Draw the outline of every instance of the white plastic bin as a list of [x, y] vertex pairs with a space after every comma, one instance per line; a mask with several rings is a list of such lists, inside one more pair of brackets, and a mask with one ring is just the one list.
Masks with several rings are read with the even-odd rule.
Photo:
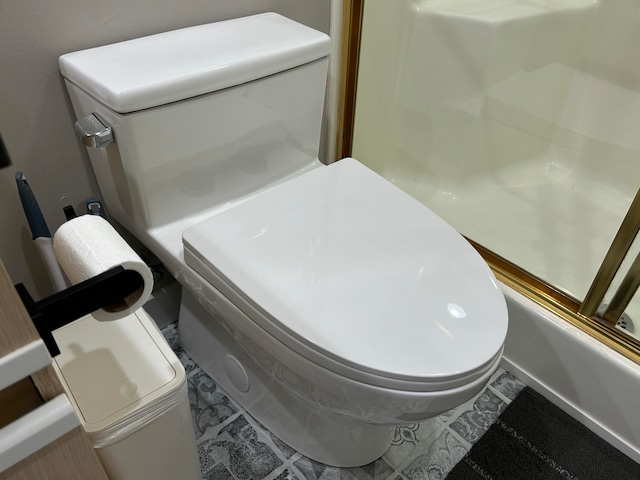
[[201, 478], [184, 368], [153, 322], [142, 309], [120, 320], [101, 322], [87, 316], [55, 331], [54, 337], [62, 353], [54, 359], [54, 366], [81, 421], [83, 426], [111, 480], [188, 480]]

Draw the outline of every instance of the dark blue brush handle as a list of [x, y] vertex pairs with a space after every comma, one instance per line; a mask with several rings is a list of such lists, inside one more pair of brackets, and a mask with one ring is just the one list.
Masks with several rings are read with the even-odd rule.
[[51, 238], [51, 235], [45, 220], [34, 194], [22, 172], [17, 172], [15, 177], [21, 202], [30, 228], [32, 233], [32, 238], [46, 237]]

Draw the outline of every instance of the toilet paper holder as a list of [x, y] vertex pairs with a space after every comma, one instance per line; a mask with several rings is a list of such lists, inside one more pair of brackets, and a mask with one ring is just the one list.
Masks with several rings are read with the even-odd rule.
[[122, 266], [118, 266], [36, 302], [32, 298], [22, 283], [14, 285], [39, 334], [43, 340], [52, 357], [59, 355], [60, 351], [53, 336], [53, 331], [99, 309], [116, 310], [122, 305], [126, 304], [124, 299], [140, 289], [144, 283], [140, 274], [136, 271], [125, 270]]

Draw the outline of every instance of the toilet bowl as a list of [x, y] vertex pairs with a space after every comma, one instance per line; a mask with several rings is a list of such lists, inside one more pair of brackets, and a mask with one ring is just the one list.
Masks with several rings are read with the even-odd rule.
[[352, 158], [324, 166], [317, 159], [329, 44], [327, 36], [275, 14], [266, 14], [175, 31], [62, 56], [59, 64], [77, 117], [93, 116], [98, 132], [83, 131], [84, 143], [93, 144], [108, 131], [116, 140], [88, 150], [109, 213], [157, 255], [183, 286], [183, 300], [178, 327], [182, 346], [197, 363], [257, 420], [291, 447], [320, 462], [343, 467], [363, 465], [381, 456], [390, 444], [389, 427], [433, 417], [468, 400], [484, 387], [499, 363], [507, 329], [507, 310], [501, 291], [488, 266], [462, 236], [424, 206]]
[[[345, 159], [330, 166], [318, 169], [185, 229], [183, 236], [185, 263], [201, 276], [192, 280], [198, 299], [187, 294], [179, 325], [183, 346], [222, 386], [251, 412], [267, 410], [257, 418], [289, 445], [323, 463], [341, 466], [365, 465], [380, 456], [389, 447], [389, 425], [412, 423], [437, 415], [459, 405], [483, 389], [500, 361], [506, 328], [506, 314], [498, 286], [483, 260], [450, 226], [415, 201], [353, 159]], [[242, 346], [234, 351], [226, 347], [231, 344]], [[268, 399], [266, 406], [259, 405], [265, 394]], [[383, 253], [391, 249], [397, 253], [393, 257]]]

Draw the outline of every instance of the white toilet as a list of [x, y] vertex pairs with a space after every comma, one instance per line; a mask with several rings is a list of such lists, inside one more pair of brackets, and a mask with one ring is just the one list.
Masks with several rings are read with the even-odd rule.
[[184, 286], [179, 326], [180, 341], [191, 357], [255, 418], [291, 447], [322, 463], [345, 467], [367, 464], [382, 455], [390, 443], [390, 426], [415, 422], [435, 416], [471, 398], [484, 387], [500, 361], [507, 328], [507, 310], [501, 290], [487, 265], [461, 235], [421, 204], [355, 160], [345, 159], [328, 166], [319, 163], [318, 155], [330, 40], [326, 35], [271, 13], [169, 32], [61, 56], [60, 67], [86, 144], [97, 179], [109, 213], [148, 246]]

